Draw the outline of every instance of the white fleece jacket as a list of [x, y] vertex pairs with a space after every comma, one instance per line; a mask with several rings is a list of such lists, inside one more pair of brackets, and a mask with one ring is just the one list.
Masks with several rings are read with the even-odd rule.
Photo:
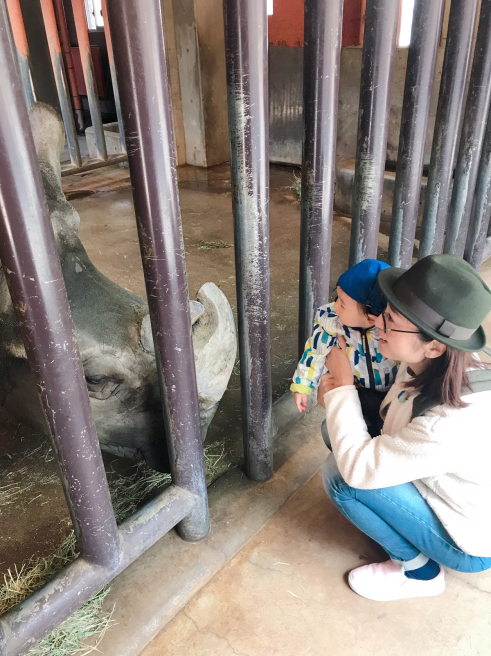
[[381, 413], [385, 420], [382, 434], [372, 440], [367, 431], [355, 385], [337, 388], [325, 394], [326, 418], [327, 428], [339, 470], [346, 482], [352, 487], [362, 489], [376, 489], [412, 482], [434, 511], [454, 541], [464, 552], [474, 556], [491, 557], [491, 390], [466, 396], [467, 408], [457, 409], [442, 405], [411, 421], [413, 399], [417, 395], [403, 387], [407, 376], [407, 365], [401, 365], [399, 372], [381, 407]]

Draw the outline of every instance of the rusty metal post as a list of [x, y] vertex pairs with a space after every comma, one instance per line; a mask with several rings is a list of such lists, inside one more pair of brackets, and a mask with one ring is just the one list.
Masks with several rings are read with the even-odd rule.
[[70, 158], [73, 166], [80, 167], [82, 163], [73, 114], [67, 83], [64, 66], [61, 47], [53, 4], [53, 0], [40, 0], [40, 2], [47, 39], [59, 101], [66, 134]]
[[478, 0], [452, 0], [449, 19], [445, 52], [441, 81], [425, 200], [421, 237], [419, 251], [419, 258], [442, 251], [449, 204], [456, 147], [459, 131], [462, 108], [476, 19]]
[[2, 90], [0, 100], [0, 257], [30, 366], [37, 383], [42, 404], [61, 468], [61, 477], [81, 552], [87, 561], [101, 566], [114, 566], [120, 558], [119, 538], [112, 508], [99, 445], [91, 413], [84, 375], [75, 339], [65, 287], [31, 134], [26, 127], [29, 123], [13, 43], [11, 39], [5, 3], [0, 3], [0, 69], [2, 73]]
[[299, 329], [298, 346], [299, 356], [303, 353], [306, 342], [311, 333], [316, 309], [328, 301], [330, 291], [329, 284], [335, 166], [340, 55], [341, 51], [343, 0], [305, 0], [304, 57], [304, 137], [302, 171], [300, 267], [299, 302]]
[[108, 157], [103, 127], [96, 81], [91, 53], [90, 44], [83, 0], [72, 0], [72, 6], [82, 67], [85, 81], [90, 112], [92, 123], [94, 130], [94, 140], [98, 158], [104, 160]]
[[246, 474], [253, 480], [267, 480], [273, 475], [273, 458], [271, 432], [272, 397], [270, 341], [270, 268], [269, 245], [269, 157], [267, 13], [265, 0], [224, 0], [225, 49], [226, 53], [228, 109], [230, 137], [236, 273], [242, 401], [242, 420]]
[[350, 253], [350, 266], [364, 259], [377, 257], [378, 238], [385, 168], [391, 81], [399, 14], [399, 3], [395, 0], [367, 0], [366, 7], [359, 108], [357, 147], [352, 206], [352, 223]]
[[406, 268], [411, 266], [418, 215], [427, 126], [444, 6], [444, 0], [416, 0], [407, 63], [405, 86], [402, 108], [401, 123], [391, 224], [389, 248], [389, 262], [392, 266]]
[[13, 35], [18, 57], [22, 83], [23, 91], [28, 109], [30, 109], [35, 101], [35, 94], [32, 81], [29, 49], [25, 29], [23, 17], [19, 0], [7, 0], [7, 6]]
[[62, 54], [69, 85], [73, 109], [77, 123], [77, 128], [81, 133], [85, 128], [82, 111], [82, 106], [77, 84], [67, 25], [63, 0], [54, 0], [54, 8], [62, 50]]
[[121, 106], [129, 149], [128, 156], [148, 299], [153, 328], [156, 355], [161, 366], [162, 396], [173, 479], [175, 484], [194, 493], [199, 499], [191, 514], [178, 526], [183, 539], [199, 540], [209, 532], [209, 521], [197, 387], [184, 251], [177, 183], [176, 162], [160, 0], [119, 0], [108, 4], [109, 26], [114, 39], [114, 53], [121, 93]]
[[488, 115], [486, 131], [483, 143], [472, 209], [464, 254], [464, 259], [468, 262], [478, 271], [482, 262], [484, 249], [491, 225], [491, 111]]
[[114, 56], [111, 36], [107, 14], [107, 5], [106, 0], [101, 0], [102, 11], [107, 49], [111, 75], [114, 96], [118, 123], [119, 133], [121, 143], [122, 151], [126, 153], [126, 146], [120, 100], [116, 69], [114, 63]]
[[482, 146], [490, 104], [491, 94], [491, 0], [482, 0], [478, 30], [474, 52], [474, 57], [470, 79], [459, 149], [453, 184], [452, 197], [443, 252], [463, 256], [472, 208]]

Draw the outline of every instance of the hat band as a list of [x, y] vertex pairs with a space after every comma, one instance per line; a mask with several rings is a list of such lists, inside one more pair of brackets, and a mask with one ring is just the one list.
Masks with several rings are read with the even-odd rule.
[[399, 279], [394, 286], [393, 290], [398, 299], [405, 304], [407, 308], [416, 316], [434, 330], [444, 337], [460, 341], [467, 340], [475, 333], [476, 329], [471, 329], [459, 326], [447, 320], [415, 295], [404, 280]]

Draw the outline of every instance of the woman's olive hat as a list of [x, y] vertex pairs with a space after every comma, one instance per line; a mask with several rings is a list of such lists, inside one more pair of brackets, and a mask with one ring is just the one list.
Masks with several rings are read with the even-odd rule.
[[472, 267], [468, 263], [456, 256], [443, 254], [444, 255], [430, 255], [415, 263], [410, 269], [390, 268], [382, 270], [378, 276], [379, 285], [391, 306], [429, 336], [449, 346], [462, 351], [472, 352], [483, 350], [486, 344], [486, 336], [481, 324], [491, 309], [491, 291]]

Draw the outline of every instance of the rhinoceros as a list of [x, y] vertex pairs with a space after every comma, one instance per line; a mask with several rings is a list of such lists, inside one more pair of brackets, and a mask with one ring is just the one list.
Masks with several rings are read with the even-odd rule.
[[[137, 295], [119, 286], [101, 273], [90, 260], [78, 236], [80, 217], [74, 208], [65, 198], [61, 184], [60, 155], [64, 145], [64, 127], [54, 109], [39, 102], [30, 111], [30, 121], [70, 306], [94, 419], [101, 448], [107, 452], [137, 460], [145, 460], [149, 466], [161, 471], [168, 471], [168, 459], [153, 340], [147, 303]], [[229, 380], [236, 356], [236, 336], [233, 315], [227, 299], [215, 284], [208, 282], [199, 290], [196, 301], [191, 301], [192, 328], [203, 440]], [[29, 368], [3, 272], [0, 276], [0, 403], [16, 418], [40, 430], [47, 431], [34, 379]]]

